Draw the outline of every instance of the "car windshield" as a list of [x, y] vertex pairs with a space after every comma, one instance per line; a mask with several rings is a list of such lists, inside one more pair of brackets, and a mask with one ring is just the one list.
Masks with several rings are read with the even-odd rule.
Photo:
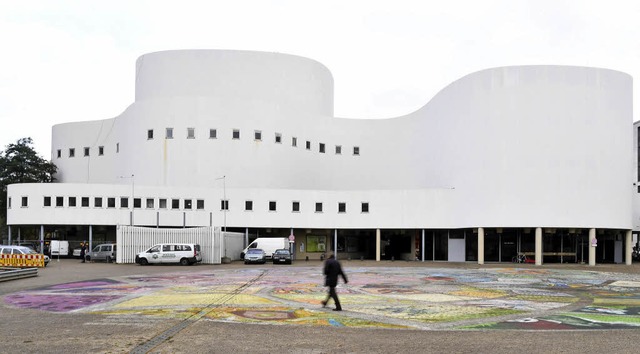
[[275, 253], [278, 254], [289, 254], [289, 251], [284, 249], [278, 249], [280, 250], [276, 250]]
[[17, 249], [20, 250], [22, 254], [38, 254], [37, 252], [30, 248], [26, 247], [21, 247]]
[[251, 254], [258, 254], [263, 253], [263, 250], [261, 249], [251, 249], [246, 253]]

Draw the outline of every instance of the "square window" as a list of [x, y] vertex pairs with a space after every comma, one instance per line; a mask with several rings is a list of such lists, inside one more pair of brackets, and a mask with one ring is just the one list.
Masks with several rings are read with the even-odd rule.
[[162, 209], [166, 209], [167, 207], [167, 199], [161, 198], [163, 199], [159, 199], [159, 208]]
[[187, 139], [195, 139], [195, 128], [187, 128]]
[[275, 133], [275, 143], [282, 143], [282, 137], [280, 133]]
[[63, 207], [64, 205], [64, 198], [62, 197], [56, 197], [56, 207]]
[[61, 149], [58, 149], [57, 152], [57, 158], [61, 158]]
[[147, 138], [148, 140], [152, 140], [154, 137], [154, 133], [153, 129], [149, 129], [147, 132]]
[[84, 207], [89, 207], [89, 197], [82, 197], [81, 200], [81, 206]]
[[100, 156], [104, 155], [104, 146], [99, 146], [98, 150], [99, 149], [98, 155], [99, 154]]
[[209, 138], [212, 139], [216, 139], [217, 137], [217, 130], [215, 129], [210, 129], [209, 132]]
[[221, 200], [221, 210], [229, 210], [229, 201], [227, 200]]
[[141, 198], [134, 198], [133, 203], [133, 207], [136, 208], [141, 208]]
[[190, 199], [185, 199], [184, 202], [184, 209], [190, 210], [191, 208], [192, 210], [192, 200]]
[[297, 147], [297, 137], [292, 137], [292, 147]]
[[102, 208], [102, 197], [95, 197], [94, 200], [94, 207], [98, 208]]
[[202, 210], [205, 208], [204, 204], [205, 206], [204, 200], [197, 200], [196, 205], [197, 210]]
[[155, 208], [155, 202], [154, 198], [147, 198], [146, 201], [146, 207], [147, 209], [151, 209]]
[[28, 207], [28, 197], [24, 196], [20, 199], [22, 200], [22, 207]]
[[338, 213], [345, 213], [346, 211], [346, 203], [342, 202], [341, 202], [339, 203], [338, 204]]
[[252, 211], [253, 209], [253, 202], [248, 200], [246, 201], [245, 202], [245, 211]]
[[360, 152], [359, 147], [355, 146], [357, 147], [353, 147], [353, 155], [360, 155]]
[[121, 197], [120, 200], [120, 207], [123, 208], [128, 208], [128, 201], [129, 201], [128, 197]]
[[235, 139], [240, 139], [240, 130], [236, 129], [234, 129], [233, 132], [232, 138]]
[[71, 207], [76, 207], [76, 197], [68, 197], [68, 206]]
[[306, 150], [311, 150], [311, 143], [310, 141], [306, 141]]
[[361, 205], [361, 212], [364, 213], [368, 213], [369, 211], [369, 203], [367, 202], [362, 202]]
[[335, 154], [340, 155], [341, 153], [341, 147], [340, 145], [336, 145], [335, 148]]
[[51, 205], [51, 197], [49, 196], [45, 196], [44, 198], [43, 205], [46, 207], [50, 207]]
[[173, 128], [166, 128], [166, 139], [173, 139]]
[[180, 203], [179, 199], [172, 199], [172, 203], [171, 208], [174, 209], [179, 209], [179, 205]]
[[115, 203], [116, 205], [115, 199], [114, 197], [111, 197], [107, 198], [107, 208], [115, 208]]
[[84, 147], [84, 155], [85, 157], [90, 156], [90, 148], [88, 147]]
[[274, 201], [270, 201], [269, 204], [269, 211], [276, 211], [276, 202]]
[[298, 201], [293, 201], [292, 204], [292, 212], [300, 212], [300, 202]]
[[262, 132], [258, 130], [254, 131], [254, 140], [259, 141], [261, 141], [261, 138]]
[[69, 151], [69, 157], [71, 158], [75, 156], [75, 150], [74, 148], [70, 148]]
[[319, 152], [321, 153], [325, 153], [325, 144], [323, 143], [319, 143]]
[[316, 202], [315, 205], [315, 212], [323, 212], [323, 203], [319, 202]]

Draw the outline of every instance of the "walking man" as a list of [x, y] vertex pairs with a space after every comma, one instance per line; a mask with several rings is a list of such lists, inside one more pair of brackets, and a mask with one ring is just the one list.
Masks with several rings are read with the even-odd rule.
[[82, 242], [81, 245], [81, 249], [80, 256], [82, 260], [81, 263], [85, 263], [86, 248], [85, 243]]
[[324, 308], [332, 297], [334, 301], [336, 306], [335, 311], [343, 311], [335, 289], [337, 285], [339, 276], [343, 276], [342, 277], [346, 285], [348, 282], [347, 278], [343, 271], [340, 263], [336, 260], [334, 255], [332, 253], [325, 262], [324, 268], [325, 282], [325, 286], [329, 287], [328, 295], [325, 301], [321, 301]]

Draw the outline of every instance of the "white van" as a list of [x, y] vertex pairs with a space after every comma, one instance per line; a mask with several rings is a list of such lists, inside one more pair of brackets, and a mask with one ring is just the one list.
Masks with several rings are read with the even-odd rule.
[[250, 249], [257, 248], [262, 249], [265, 253], [267, 259], [271, 259], [274, 252], [278, 249], [289, 249], [289, 242], [288, 238], [284, 237], [285, 238], [257, 238], [246, 247], [241, 253], [241, 259], [244, 259], [245, 253]]
[[167, 243], [163, 244], [157, 244], [145, 251], [138, 253], [135, 258], [135, 262], [141, 265], [153, 264], [156, 263], [178, 263], [182, 265], [191, 265], [202, 261], [199, 244]]
[[49, 246], [49, 252], [51, 257], [58, 256], [62, 256], [64, 257], [69, 256], [69, 241], [64, 240], [51, 240]]

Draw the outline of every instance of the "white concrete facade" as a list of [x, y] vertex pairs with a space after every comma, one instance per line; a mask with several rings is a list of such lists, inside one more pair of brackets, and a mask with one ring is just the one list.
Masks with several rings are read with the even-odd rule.
[[[225, 225], [238, 228], [257, 227], [349, 229], [564, 228], [634, 230], [631, 187], [633, 182], [632, 81], [630, 75], [606, 69], [562, 66], [520, 66], [489, 69], [467, 75], [444, 88], [422, 108], [405, 116], [387, 119], [348, 119], [333, 116], [333, 79], [328, 69], [314, 60], [284, 54], [217, 50], [183, 50], [144, 54], [137, 62], [135, 102], [115, 119], [59, 124], [52, 128], [52, 161], [59, 167], [58, 184], [15, 184], [8, 187], [12, 204], [8, 212], [8, 225], [113, 225], [130, 223], [129, 207], [121, 208], [119, 198], [142, 198], [142, 207], [134, 211], [135, 226], [222, 226], [225, 215], [220, 206], [224, 194], [229, 202]], [[104, 197], [103, 207], [94, 207], [94, 197]], [[68, 207], [68, 196], [77, 197], [77, 207]], [[89, 207], [80, 207], [81, 197], [90, 197]], [[64, 206], [55, 207], [55, 197], [64, 197]], [[50, 208], [43, 205], [46, 195], [54, 199]], [[171, 209], [171, 199], [179, 199], [179, 209]], [[115, 207], [106, 207], [108, 197], [115, 198]], [[253, 211], [245, 211], [245, 201], [253, 202]], [[167, 208], [159, 208], [160, 199], [167, 199]], [[192, 200], [192, 209], [184, 209], [185, 200]], [[166, 138], [166, 128], [172, 128], [173, 138]], [[276, 202], [276, 211], [269, 210], [269, 202]], [[196, 209], [196, 200], [202, 200], [203, 209]], [[322, 203], [322, 212], [316, 212], [316, 203]], [[346, 212], [339, 212], [339, 203], [344, 203]], [[146, 199], [153, 199], [153, 206], [147, 208]], [[27, 197], [27, 207], [21, 207], [22, 198]], [[293, 202], [298, 202], [299, 211], [293, 211]]]

